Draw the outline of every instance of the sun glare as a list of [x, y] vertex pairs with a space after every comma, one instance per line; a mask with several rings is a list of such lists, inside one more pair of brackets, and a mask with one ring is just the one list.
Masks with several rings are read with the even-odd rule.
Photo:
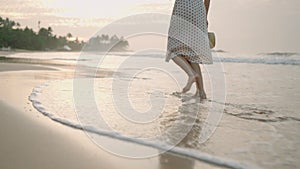
[[101, 3], [94, 1], [96, 2], [88, 1], [62, 1], [56, 0], [52, 1], [48, 0], [44, 0], [46, 7], [57, 9], [58, 9], [56, 13], [53, 14], [56, 15], [60, 17], [79, 18], [95, 18], [113, 16], [118, 15], [121, 9], [120, 10], [118, 6], [115, 6], [115, 10], [112, 10], [111, 6], [109, 7], [104, 7], [108, 5], [109, 4], [105, 4], [101, 5]]
[[59, 16], [59, 17], [80, 18], [108, 18], [106, 17], [113, 18], [117, 18], [128, 15], [132, 14], [132, 12], [129, 8], [133, 5], [138, 5], [142, 3], [145, 3], [138, 0], [129, 0], [125, 1], [113, 0], [108, 1], [100, 0], [95, 0], [75, 1], [71, 1], [51, 0], [41, 0], [43, 5], [47, 8], [54, 9], [55, 12], [52, 14]]

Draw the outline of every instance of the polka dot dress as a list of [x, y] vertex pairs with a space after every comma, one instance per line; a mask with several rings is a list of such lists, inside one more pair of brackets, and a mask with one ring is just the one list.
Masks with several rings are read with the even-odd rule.
[[176, 0], [174, 6], [169, 29], [168, 36], [167, 53], [166, 60], [167, 62], [171, 59], [177, 56], [182, 56], [186, 57], [189, 61], [193, 63], [206, 64], [213, 64], [212, 56], [207, 33], [206, 18], [206, 10], [204, 4], [202, 0]]

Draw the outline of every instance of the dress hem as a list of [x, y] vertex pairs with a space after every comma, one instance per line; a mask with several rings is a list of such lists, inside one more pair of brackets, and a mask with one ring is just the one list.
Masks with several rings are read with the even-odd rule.
[[[185, 54], [180, 54], [170, 53], [172, 54], [167, 54], [166, 57], [165, 61], [168, 62], [173, 58], [178, 56], [182, 56]], [[187, 58], [187, 59], [189, 62], [201, 64], [213, 64], [213, 63], [212, 59], [211, 61], [204, 61], [206, 62], [201, 61], [197, 62], [189, 60], [188, 56], [189, 57], [188, 55]], [[203, 57], [198, 57], [201, 58]], [[193, 57], [195, 57], [194, 55]]]

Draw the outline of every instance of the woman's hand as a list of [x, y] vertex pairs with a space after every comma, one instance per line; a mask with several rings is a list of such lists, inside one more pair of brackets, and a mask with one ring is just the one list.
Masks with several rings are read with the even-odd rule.
[[204, 4], [206, 9], [206, 15], [208, 15], [209, 8], [210, 4], [210, 0], [204, 0]]
[[204, 0], [204, 3], [206, 11], [206, 22], [208, 28], [208, 13], [210, 4], [210, 0]]

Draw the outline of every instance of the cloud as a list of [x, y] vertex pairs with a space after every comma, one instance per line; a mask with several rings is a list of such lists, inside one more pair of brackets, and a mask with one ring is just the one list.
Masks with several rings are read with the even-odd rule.
[[165, 13], [169, 13], [172, 9], [173, 4], [171, 3], [162, 2], [160, 3], [144, 3], [132, 6], [131, 8], [130, 6], [130, 9], [135, 11], [138, 12], [150, 12]]
[[51, 8], [47, 7], [42, 3], [40, 1], [34, 0], [11, 0], [3, 2], [3, 0], [0, 0], [0, 3], [5, 5], [0, 6], [0, 15], [3, 16], [8, 17], [12, 19], [23, 19], [30, 18], [41, 15], [49, 15], [54, 14], [63, 10], [64, 9], [56, 8]]

